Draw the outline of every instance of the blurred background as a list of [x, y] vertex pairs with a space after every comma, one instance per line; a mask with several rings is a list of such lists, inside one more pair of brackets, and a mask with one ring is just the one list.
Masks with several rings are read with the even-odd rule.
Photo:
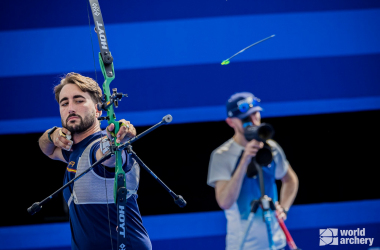
[[[115, 111], [118, 119], [130, 120], [140, 133], [159, 121], [167, 114], [173, 115], [173, 123], [162, 127], [133, 144], [134, 152], [175, 192], [183, 196], [188, 204], [182, 210], [151, 176], [142, 170], [138, 201], [143, 219], [155, 249], [223, 249], [226, 223], [223, 212], [215, 201], [214, 189], [206, 185], [210, 153], [234, 134], [225, 122], [225, 103], [235, 92], [250, 91], [262, 100], [262, 121], [271, 124], [275, 130], [274, 139], [282, 146], [289, 161], [299, 178], [299, 191], [286, 223], [298, 246], [304, 249], [319, 249], [319, 229], [331, 227], [342, 229], [366, 228], [366, 237], [375, 237], [373, 248], [380, 247], [380, 219], [377, 215], [380, 205], [378, 183], [380, 124], [380, 0], [317, 0], [303, 1], [225, 0], [191, 1], [99, 0], [110, 50], [114, 58], [115, 79], [110, 86], [128, 95]], [[44, 131], [54, 126], [60, 126], [59, 108], [54, 98], [53, 88], [67, 72], [75, 72], [94, 78], [101, 86], [103, 79], [97, 57], [99, 49], [91, 12], [87, 0], [48, 1], [13, 0], [0, 2], [0, 45], [2, 57], [0, 71], [1, 97], [0, 131], [2, 163], [0, 230], [0, 249], [70, 249], [70, 235], [67, 208], [61, 195], [54, 199], [33, 217], [25, 210], [35, 202], [42, 200], [61, 186], [66, 168], [65, 164], [51, 160], [40, 152], [37, 141]], [[276, 36], [231, 59], [231, 64], [222, 66], [221, 62], [251, 44], [272, 34]], [[345, 249], [370, 249], [368, 245], [347, 245], [334, 247]]]

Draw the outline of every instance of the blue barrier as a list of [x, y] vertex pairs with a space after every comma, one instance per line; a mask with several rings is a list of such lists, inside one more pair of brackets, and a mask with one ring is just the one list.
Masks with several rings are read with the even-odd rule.
[[[295, 232], [298, 237], [294, 237], [297, 244], [312, 244], [307, 242], [302, 241], [302, 238], [314, 239], [317, 247], [319, 238], [319, 228], [335, 227], [356, 229], [356, 226], [364, 227], [368, 227], [367, 232], [370, 235], [375, 235], [380, 232], [380, 217], [377, 215], [380, 210], [380, 200], [366, 200], [361, 201], [300, 205], [294, 205], [289, 212], [286, 224], [291, 233]], [[182, 249], [211, 249], [207, 248], [211, 243], [215, 246], [223, 247], [226, 230], [226, 220], [222, 211], [206, 212], [182, 214], [147, 216], [143, 216], [143, 222], [155, 247], [155, 241], [158, 247], [154, 249], [165, 249], [164, 247], [168, 245], [182, 245]], [[0, 250], [21, 249], [56, 249], [70, 246], [70, 228], [69, 223], [53, 223], [51, 224], [35, 225], [4, 227], [0, 227]], [[311, 247], [303, 247], [306, 249], [314, 249]], [[212, 249], [221, 249], [217, 247]], [[21, 237], [24, 241], [20, 241]]]

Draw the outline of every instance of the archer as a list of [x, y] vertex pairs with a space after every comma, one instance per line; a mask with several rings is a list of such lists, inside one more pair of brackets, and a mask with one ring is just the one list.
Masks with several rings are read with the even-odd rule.
[[[87, 169], [107, 152], [113, 137], [112, 133], [115, 128], [114, 124], [110, 124], [105, 131], [101, 131], [99, 119], [103, 112], [97, 108], [97, 104], [101, 102], [102, 91], [94, 80], [76, 73], [68, 73], [54, 89], [56, 99], [59, 104], [62, 128], [54, 127], [46, 131], [39, 140], [39, 144], [43, 153], [52, 159], [68, 163], [64, 178], [64, 185]], [[117, 246], [116, 218], [117, 212], [113, 197], [113, 193], [115, 169], [115, 155], [98, 165], [68, 188], [62, 191], [69, 208], [72, 250], [100, 249], [112, 249]], [[118, 230], [124, 231], [127, 239], [126, 249], [151, 249], [151, 243], [146, 230], [143, 225], [137, 202], [137, 193], [140, 168], [138, 163], [123, 150], [122, 154], [123, 164], [128, 191], [132, 191], [127, 196], [127, 205], [124, 212], [125, 228], [119, 226]], [[120, 121], [120, 129], [116, 135], [118, 143], [123, 143], [136, 136], [136, 130], [130, 122], [123, 119]]]

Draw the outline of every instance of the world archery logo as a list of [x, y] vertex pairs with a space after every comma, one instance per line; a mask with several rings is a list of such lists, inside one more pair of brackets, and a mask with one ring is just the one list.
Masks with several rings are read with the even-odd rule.
[[320, 229], [320, 241], [319, 245], [321, 246], [330, 245], [338, 245], [338, 229], [330, 228], [326, 228], [328, 229]]
[[[332, 228], [328, 228], [326, 229], [320, 229], [320, 246], [333, 245], [343, 245], [362, 244], [372, 246], [374, 241], [374, 238], [363, 237], [366, 236], [366, 229], [364, 228], [361, 229], [359, 228], [352, 230], [346, 230], [348, 229], [340, 230]], [[340, 238], [338, 238], [338, 230], [340, 233]]]

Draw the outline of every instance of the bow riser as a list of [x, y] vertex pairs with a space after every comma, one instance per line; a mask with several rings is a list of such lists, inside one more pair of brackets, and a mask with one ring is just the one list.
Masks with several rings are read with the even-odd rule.
[[[106, 74], [106, 70], [105, 65], [102, 59], [101, 53], [99, 53], [99, 61], [102, 71], [105, 80], [103, 84], [103, 90], [105, 98], [105, 103], [108, 105], [112, 102], [111, 97], [111, 93], [109, 85], [114, 80], [115, 76], [114, 70], [113, 63], [110, 64], [112, 71], [112, 77], [110, 77]], [[125, 177], [123, 179], [123, 184], [115, 180], [121, 173], [124, 177], [125, 173], [122, 167], [123, 163], [122, 162], [122, 156], [121, 151], [116, 151], [115, 153], [116, 161], [115, 166], [115, 170], [114, 195], [114, 200], [117, 205], [117, 191], [120, 186], [125, 187], [126, 183]], [[114, 124], [114, 134], [116, 135], [120, 129], [120, 125], [118, 121], [115, 121], [116, 117], [113, 104], [107, 108], [108, 125]], [[115, 146], [121, 145], [116, 142], [117, 138], [115, 137], [113, 138]]]

